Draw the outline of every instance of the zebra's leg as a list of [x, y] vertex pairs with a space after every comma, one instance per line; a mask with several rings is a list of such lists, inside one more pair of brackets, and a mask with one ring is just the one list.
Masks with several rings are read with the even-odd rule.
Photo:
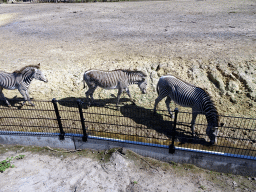
[[198, 113], [192, 111], [192, 115], [191, 128], [192, 135], [194, 138], [195, 135], [195, 131], [194, 133], [195, 127], [195, 121], [198, 114]]
[[9, 108], [11, 106], [7, 99], [5, 97], [3, 93], [2, 94], [2, 89], [4, 88], [0, 87], [0, 97], [2, 97], [5, 101]]
[[122, 94], [123, 90], [124, 89], [120, 88], [118, 90], [117, 101], [116, 106], [118, 107], [119, 102], [121, 94]]
[[28, 97], [29, 97], [27, 93], [26, 94], [27, 90], [22, 89], [18, 89], [21, 95], [23, 96], [24, 100], [21, 105], [22, 107], [26, 102], [27, 100], [28, 102]]
[[[93, 94], [97, 87], [96, 85], [96, 87], [90, 86], [88, 86], [89, 88], [87, 92], [85, 94], [88, 101], [89, 103], [90, 101], [90, 99], [91, 98], [92, 103], [94, 103], [94, 101]], [[89, 95], [90, 97], [89, 99]]]
[[27, 98], [27, 100], [31, 106], [35, 106], [31, 101], [29, 95], [28, 90], [25, 91]]
[[128, 87], [124, 90], [126, 90], [126, 92], [130, 98], [131, 102], [135, 105], [135, 102], [132, 98], [129, 91]]
[[168, 95], [167, 98], [165, 102], [166, 104], [166, 106], [171, 118], [173, 118], [173, 115], [170, 109], [170, 105], [169, 107], [171, 100], [171, 99]]
[[164, 97], [159, 95], [155, 101], [154, 108], [154, 114], [156, 114], [156, 108], [158, 104]]

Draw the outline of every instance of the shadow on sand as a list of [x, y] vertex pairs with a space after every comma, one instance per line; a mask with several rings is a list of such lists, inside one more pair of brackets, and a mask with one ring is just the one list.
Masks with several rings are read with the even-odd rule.
[[[126, 117], [130, 118], [138, 124], [140, 124], [145, 125], [148, 129], [152, 129], [158, 132], [158, 133], [166, 135], [169, 139], [172, 139], [173, 133], [173, 128], [174, 124], [173, 119], [166, 115], [162, 114], [158, 114], [158, 113], [154, 114], [152, 109], [146, 109], [146, 108], [134, 105], [125, 105], [120, 108], [120, 112]], [[205, 141], [205, 139], [195, 136], [193, 137], [190, 132], [186, 132], [182, 129], [178, 127], [185, 126], [189, 126], [178, 123], [176, 127], [175, 140], [179, 142], [177, 144], [193, 143], [194, 144], [209, 145], [209, 143]]]
[[[9, 102], [11, 106], [9, 107], [18, 107], [16, 108], [21, 109], [22, 105], [22, 103], [24, 100], [24, 98], [15, 96], [14, 97], [10, 99], [8, 98], [6, 98]], [[7, 107], [8, 107], [8, 106], [3, 98], [0, 98], [0, 106]], [[31, 98], [31, 101], [33, 101], [33, 98]], [[26, 104], [28, 104], [27, 101]]]
[[[73, 97], [68, 97], [58, 100], [58, 103], [63, 106], [70, 107], [77, 107], [77, 101], [79, 100], [83, 102], [81, 104], [83, 109], [87, 109], [90, 107], [103, 107], [109, 110], [118, 110], [123, 116], [133, 120], [137, 125], [142, 125], [148, 130], [155, 130], [159, 135], [163, 134], [172, 140], [173, 130], [173, 119], [168, 116], [170, 115], [163, 114], [153, 113], [153, 109], [149, 109], [139, 106], [133, 104], [129, 104], [123, 105], [123, 104], [131, 101], [127, 98], [120, 98], [120, 105], [117, 109], [116, 104], [116, 98], [104, 99], [99, 99], [95, 100], [94, 104], [90, 104], [84, 97], [79, 98]], [[191, 132], [184, 131], [184, 127], [188, 127], [190, 125], [182, 124], [178, 122], [177, 123], [176, 131], [175, 135], [176, 135], [175, 139], [176, 145], [182, 145], [186, 143], [208, 145], [208, 141], [207, 143], [204, 139], [196, 136], [192, 137]], [[155, 138], [159, 137], [156, 134]], [[100, 111], [97, 112], [100, 114]]]
[[[58, 102], [59, 104], [67, 107], [72, 107], [77, 106], [77, 104], [76, 102], [80, 100], [83, 108], [94, 107], [108, 107], [110, 105], [114, 107], [116, 107], [116, 98], [102, 99], [96, 99], [95, 98], [94, 103], [88, 102], [88, 100], [84, 97], [68, 97], [58, 100]], [[119, 104], [122, 105], [123, 105], [123, 103], [131, 102], [130, 99], [126, 98], [121, 98]]]

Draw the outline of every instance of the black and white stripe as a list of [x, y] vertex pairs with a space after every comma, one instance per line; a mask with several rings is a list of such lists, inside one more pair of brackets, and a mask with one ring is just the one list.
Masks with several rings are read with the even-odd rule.
[[206, 132], [210, 139], [211, 144], [217, 143], [218, 125], [219, 117], [216, 108], [209, 95], [206, 91], [201, 88], [195, 86], [185, 82], [173, 76], [169, 75], [167, 76], [162, 76], [159, 80], [157, 87], [158, 96], [156, 100], [155, 99], [154, 113], [156, 112], [156, 108], [158, 104], [163, 98], [167, 97], [165, 102], [169, 113], [172, 117], [172, 114], [169, 105], [172, 100], [179, 105], [186, 107], [192, 107], [192, 114], [191, 129], [193, 136], [194, 134], [195, 121], [198, 114], [205, 114], [208, 124]]
[[142, 93], [146, 93], [147, 80], [146, 79], [147, 75], [140, 71], [133, 71], [118, 69], [120, 70], [108, 71], [94, 70], [90, 70], [85, 72], [83, 78], [83, 82], [87, 84], [89, 88], [87, 92], [85, 93], [88, 100], [90, 95], [92, 102], [94, 101], [93, 96], [94, 91], [95, 91], [98, 86], [104, 89], [118, 89], [117, 101], [117, 105], [118, 105], [121, 93], [125, 90], [128, 95], [132, 101], [133, 102], [134, 102], [131, 97], [128, 87], [129, 85], [134, 84], [138, 84], [139, 88], [141, 89]]
[[10, 106], [10, 104], [2, 92], [3, 89], [7, 89], [11, 90], [18, 89], [21, 94], [24, 98], [25, 101], [21, 104], [24, 105], [27, 100], [31, 105], [35, 105], [30, 101], [28, 90], [30, 84], [33, 79], [36, 79], [41, 81], [48, 82], [48, 81], [40, 70], [39, 71], [40, 64], [37, 65], [35, 65], [27, 66], [18, 71], [14, 71], [13, 73], [1, 72], [0, 73], [0, 97], [2, 97], [5, 101], [8, 106]]

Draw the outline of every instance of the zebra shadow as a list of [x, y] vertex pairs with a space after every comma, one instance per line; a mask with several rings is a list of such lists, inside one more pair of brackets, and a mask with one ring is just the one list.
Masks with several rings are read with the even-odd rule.
[[132, 119], [134, 123], [134, 127], [136, 127], [136, 126], [140, 129], [144, 128], [144, 132], [145, 131], [152, 135], [151, 131], [154, 130], [159, 134], [163, 134], [168, 137], [171, 137], [172, 133], [172, 122], [168, 120], [163, 116], [158, 114], [154, 114], [152, 109], [146, 109], [146, 108], [135, 105], [125, 105], [120, 107], [120, 111], [124, 117], [126, 117]]
[[[139, 106], [133, 105], [127, 105], [120, 107], [120, 111], [124, 117], [127, 117], [131, 119], [138, 125], [144, 128], [146, 132], [150, 133], [150, 131], [152, 131], [151, 135], [155, 133], [154, 138], [160, 138], [164, 135], [170, 139], [172, 139], [173, 133], [173, 128], [174, 124], [173, 120], [169, 115], [163, 114], [154, 113], [152, 109], [147, 109]], [[175, 137], [175, 141], [178, 145], [182, 145], [187, 143], [205, 145], [209, 145], [209, 144], [204, 138], [200, 138], [197, 136], [192, 136], [190, 132], [183, 129], [186, 126], [190, 128], [190, 125], [178, 123], [176, 127]]]
[[[86, 109], [89, 107], [107, 107], [111, 108], [116, 109], [116, 98], [99, 99], [95, 99], [94, 102], [95, 103], [91, 103], [84, 97], [67, 97], [59, 100], [58, 101], [59, 104], [68, 107], [73, 107], [77, 106], [77, 101], [79, 101], [79, 99], [82, 103], [82, 107]], [[120, 98], [119, 104], [122, 105], [124, 103], [130, 102], [130, 99], [126, 98]]]
[[[176, 131], [176, 140], [178, 143], [178, 145], [182, 145], [187, 143], [203, 145], [208, 146], [212, 145], [203, 138], [198, 137], [198, 136], [192, 136], [192, 135], [191, 131], [188, 131], [184, 130], [184, 128], [190, 130], [191, 125], [190, 124], [178, 123], [177, 122]], [[195, 130], [196, 135], [197, 135], [197, 132]]]
[[[13, 107], [17, 107], [19, 110], [22, 106], [22, 102], [24, 101], [24, 98], [15, 96], [14, 97], [10, 99], [11, 98], [6, 98], [9, 102], [12, 108]], [[8, 107], [8, 106], [3, 98], [0, 98], [0, 106], [7, 107]], [[30, 98], [31, 101], [33, 101], [33, 98]]]

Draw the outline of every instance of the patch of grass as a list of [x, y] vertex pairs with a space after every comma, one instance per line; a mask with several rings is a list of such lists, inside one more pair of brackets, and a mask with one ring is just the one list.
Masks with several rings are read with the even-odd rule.
[[183, 164], [183, 167], [186, 169], [193, 170], [197, 168], [195, 165], [191, 164]]
[[109, 150], [98, 151], [97, 156], [96, 154], [96, 159], [99, 159], [97, 160], [102, 161], [106, 163], [107, 162], [109, 162], [111, 157], [114, 152], [118, 151], [119, 148], [113, 148]]
[[205, 190], [206, 190], [206, 187], [202, 185], [201, 184], [200, 189]]
[[171, 165], [175, 168], [178, 166], [178, 163], [171, 161], [170, 164]]
[[0, 162], [0, 172], [3, 173], [6, 169], [15, 167], [15, 166], [11, 164], [11, 160], [12, 162], [13, 158], [18, 159], [23, 159], [25, 155], [19, 155], [15, 157], [10, 157], [5, 160], [4, 160]]

